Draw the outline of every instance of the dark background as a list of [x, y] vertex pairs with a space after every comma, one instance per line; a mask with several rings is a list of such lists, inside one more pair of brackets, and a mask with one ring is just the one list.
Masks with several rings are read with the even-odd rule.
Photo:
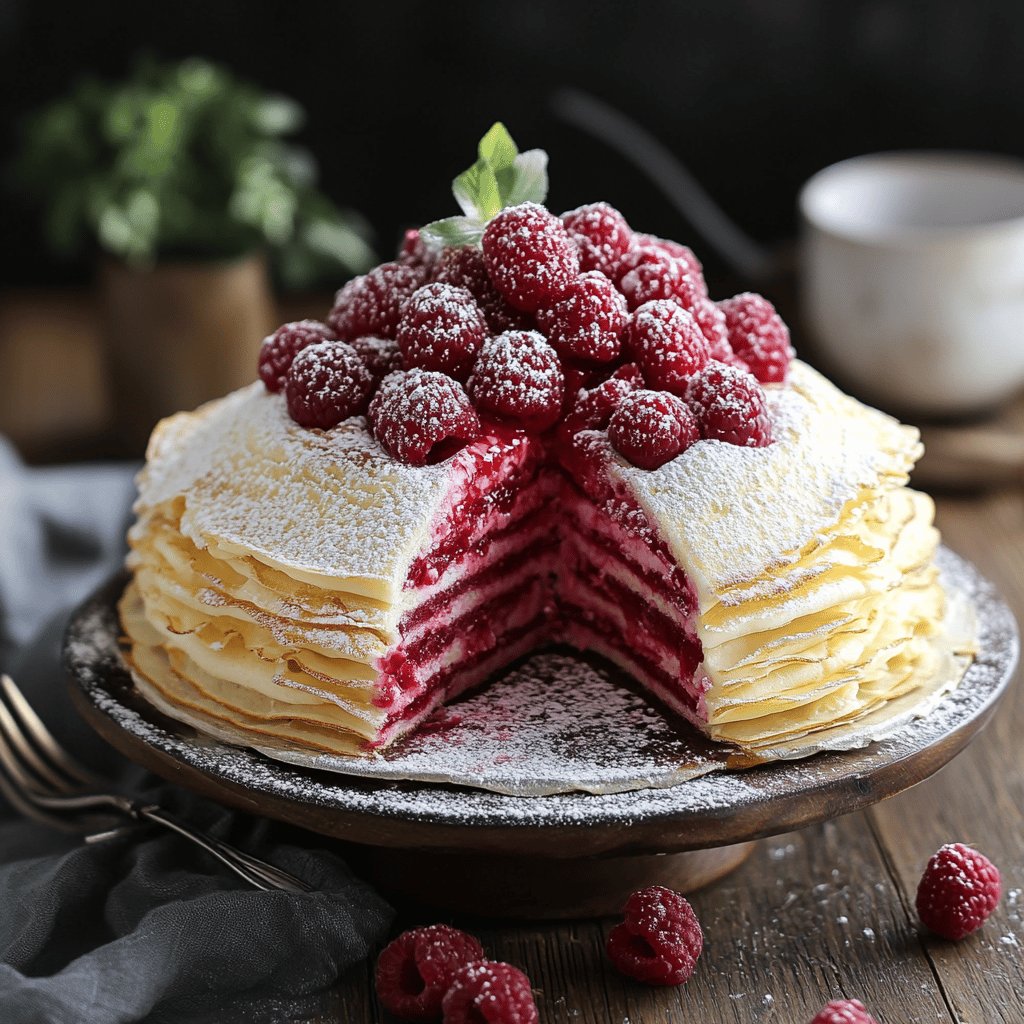
[[[303, 140], [321, 161], [323, 184], [337, 201], [363, 211], [375, 227], [379, 250], [387, 253], [403, 227], [455, 212], [448, 188], [449, 179], [472, 160], [474, 142], [494, 119], [504, 119], [522, 148], [542, 146], [551, 153], [551, 205], [556, 211], [603, 197], [622, 209], [634, 226], [701, 245], [685, 222], [629, 163], [552, 114], [549, 97], [560, 85], [578, 86], [618, 106], [666, 142], [740, 224], [758, 239], [773, 241], [792, 234], [797, 186], [816, 169], [850, 154], [887, 148], [947, 146], [1024, 154], [1024, 4], [1012, 0], [996, 3], [888, 0], [723, 0], [719, 2], [561, 3], [291, 2], [200, 0], [81, 3], [68, 0], [0, 0], [0, 95], [3, 159], [10, 157], [22, 114], [59, 94], [82, 73], [119, 77], [140, 49], [165, 58], [199, 54], [224, 62], [238, 73], [298, 98], [309, 111]], [[33, 212], [8, 191], [4, 192], [0, 283], [17, 284], [85, 279], [88, 265], [56, 267], [44, 251]]]

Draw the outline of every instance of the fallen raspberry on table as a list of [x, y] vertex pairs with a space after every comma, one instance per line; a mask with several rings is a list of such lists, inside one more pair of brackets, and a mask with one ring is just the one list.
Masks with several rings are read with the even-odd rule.
[[437, 1021], [441, 1016], [443, 999], [459, 969], [484, 957], [484, 950], [476, 937], [441, 923], [404, 932], [382, 950], [376, 964], [376, 990], [382, 1006], [389, 1012], [407, 1021]]
[[403, 368], [402, 355], [396, 340], [367, 336], [354, 339], [349, 343], [359, 356], [370, 371], [374, 378], [378, 382], [390, 373]]
[[604, 201], [585, 205], [562, 214], [561, 220], [579, 253], [581, 271], [599, 271], [612, 279], [616, 278], [620, 262], [633, 248], [633, 234], [623, 215]]
[[450, 987], [443, 1000], [443, 1024], [537, 1024], [539, 1017], [529, 980], [525, 973], [510, 964], [493, 961], [482, 960], [464, 966], [455, 974]]
[[461, 384], [445, 374], [416, 368], [392, 373], [383, 380], [369, 407], [368, 416], [373, 433], [384, 449], [393, 457], [411, 465], [422, 465], [448, 456], [463, 442], [471, 440], [480, 433], [480, 422]]
[[771, 303], [762, 296], [755, 293], [742, 293], [731, 298], [720, 301], [718, 305], [725, 315], [726, 327], [732, 350], [747, 366], [752, 374], [762, 383], [780, 383], [785, 380], [788, 367], [794, 356], [788, 328]]
[[764, 447], [772, 442], [772, 430], [764, 391], [752, 375], [740, 369], [718, 362], [709, 362], [705, 368], [692, 379], [687, 389], [686, 400], [697, 417], [703, 438], [718, 440], [745, 447]]
[[637, 467], [654, 470], [679, 455], [700, 439], [700, 431], [696, 419], [683, 400], [667, 392], [639, 389], [624, 396], [611, 416], [608, 425], [608, 437], [615, 449]]
[[576, 248], [559, 219], [536, 203], [525, 203], [502, 211], [489, 222], [483, 234], [482, 249], [489, 276], [500, 294], [514, 308], [532, 313], [542, 305], [551, 304], [566, 292], [579, 273], [579, 259]]
[[564, 377], [557, 354], [540, 333], [533, 331], [510, 331], [485, 340], [468, 383], [467, 388], [478, 410], [534, 430], [542, 430], [554, 423], [560, 415], [564, 392]]
[[405, 367], [439, 371], [464, 382], [471, 371], [477, 355], [488, 333], [488, 325], [472, 294], [467, 289], [444, 283], [436, 282], [417, 289], [405, 305], [397, 331], [397, 339]]
[[325, 323], [309, 319], [283, 325], [263, 340], [259, 354], [258, 373], [270, 392], [280, 392], [284, 385], [286, 376], [297, 353], [310, 345], [331, 339], [335, 337]]
[[616, 359], [620, 351], [620, 339], [629, 317], [625, 300], [608, 278], [600, 272], [592, 271], [580, 275], [562, 298], [550, 306], [541, 307], [536, 314], [537, 323], [551, 344], [560, 355], [594, 363], [608, 363]]
[[659, 249], [641, 246], [634, 249], [623, 261], [620, 267], [619, 289], [625, 297], [630, 311], [650, 301], [675, 299], [684, 286], [687, 275], [686, 265]]
[[647, 234], [639, 233], [634, 236], [635, 244], [658, 250], [682, 262], [685, 266], [687, 273], [691, 274], [699, 283], [703, 294], [707, 296], [707, 290], [704, 282], [703, 267], [693, 251], [687, 246], [672, 240], [665, 239]]
[[930, 859], [918, 887], [916, 905], [921, 922], [934, 933], [951, 940], [959, 940], [980, 928], [998, 904], [1001, 891], [1000, 871], [986, 857], [976, 850], [961, 843], [943, 845]]
[[471, 293], [482, 311], [492, 332], [497, 333], [512, 329], [524, 329], [531, 326], [529, 316], [509, 306], [495, 287], [487, 271], [482, 250], [472, 246], [445, 248], [437, 265], [435, 277], [437, 281], [464, 288]]
[[338, 337], [346, 340], [369, 335], [394, 339], [403, 307], [413, 292], [423, 284], [425, 275], [422, 268], [403, 263], [393, 262], [380, 265], [365, 275], [352, 279], [336, 294], [334, 306], [326, 322]]
[[809, 1024], [879, 1024], [867, 1011], [863, 1003], [855, 999], [842, 999], [829, 1002], [812, 1020]]
[[630, 356], [635, 360], [649, 387], [685, 396], [688, 381], [707, 364], [710, 357], [708, 342], [693, 316], [671, 299], [657, 299], [644, 304], [633, 313], [624, 333], [625, 345]]
[[633, 892], [626, 903], [623, 922], [612, 929], [607, 942], [607, 952], [614, 966], [625, 975], [651, 985], [678, 985], [687, 981], [692, 975], [703, 946], [703, 935], [699, 924], [688, 901], [678, 893], [659, 885]]
[[296, 355], [286, 376], [284, 388], [289, 415], [298, 424], [307, 428], [330, 429], [348, 417], [364, 412], [374, 383], [373, 376], [350, 344], [339, 341], [323, 341], [306, 347]]

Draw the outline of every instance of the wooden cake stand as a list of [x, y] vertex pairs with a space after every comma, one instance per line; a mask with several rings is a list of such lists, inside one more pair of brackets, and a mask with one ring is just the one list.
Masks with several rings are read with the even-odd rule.
[[317, 832], [346, 843], [344, 853], [357, 870], [391, 896], [456, 912], [518, 918], [573, 918], [618, 912], [629, 892], [644, 885], [663, 884], [686, 893], [719, 879], [744, 861], [758, 838], [792, 830], [864, 808], [928, 778], [965, 748], [990, 719], [1013, 674], [1019, 650], [1018, 632], [1011, 612], [992, 587], [970, 564], [944, 551], [944, 568], [974, 602], [979, 622], [980, 652], [958, 687], [926, 718], [910, 722], [885, 739], [852, 751], [822, 753], [802, 761], [780, 761], [743, 770], [721, 770], [674, 786], [598, 795], [576, 792], [544, 796], [513, 796], [465, 786], [359, 778], [279, 762], [249, 749], [219, 742], [161, 714], [138, 694], [120, 654], [116, 604], [126, 580], [122, 574], [108, 582], [74, 615], [65, 640], [65, 662], [72, 678], [74, 700], [86, 720], [120, 752], [161, 776], [220, 803]]

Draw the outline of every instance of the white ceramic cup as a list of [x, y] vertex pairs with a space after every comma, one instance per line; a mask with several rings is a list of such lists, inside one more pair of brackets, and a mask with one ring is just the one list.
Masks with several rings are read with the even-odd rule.
[[870, 154], [838, 163], [814, 175], [801, 191], [801, 289], [804, 320], [826, 361], [861, 395], [891, 409], [929, 415], [961, 415], [989, 409], [1024, 385], [1024, 163], [1009, 158], [943, 151]]

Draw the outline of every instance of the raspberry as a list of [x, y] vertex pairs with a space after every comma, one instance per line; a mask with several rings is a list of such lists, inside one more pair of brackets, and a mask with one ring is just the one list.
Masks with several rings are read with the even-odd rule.
[[471, 440], [480, 433], [480, 422], [459, 382], [441, 373], [414, 368], [409, 370], [394, 372], [384, 379], [369, 406], [368, 417], [375, 437], [392, 457], [411, 465], [423, 465], [430, 459], [435, 462], [452, 454], [457, 442]]
[[502, 211], [486, 226], [482, 240], [483, 255], [490, 278], [499, 292], [510, 305], [519, 310], [532, 312], [543, 305], [550, 304], [566, 292], [579, 273], [579, 259], [576, 248], [559, 219], [537, 204], [525, 203]]
[[694, 253], [689, 247], [674, 241], [660, 238], [652, 235], [639, 233], [634, 236], [635, 243], [639, 246], [652, 248], [680, 261], [685, 265], [686, 272], [691, 275], [698, 281], [705, 297], [707, 292], [704, 282], [702, 265]]
[[613, 447], [635, 465], [644, 469], [655, 469], [679, 455], [701, 438], [696, 419], [683, 400], [667, 392], [639, 389], [625, 395], [612, 415], [608, 424], [608, 435]]
[[421, 270], [428, 275], [433, 271], [439, 257], [439, 253], [424, 241], [418, 229], [407, 229], [404, 235], [397, 258], [398, 262]]
[[348, 417], [364, 412], [373, 386], [373, 377], [354, 349], [343, 341], [324, 341], [306, 347], [297, 354], [286, 376], [284, 388], [288, 412], [293, 421], [306, 428], [330, 429]]
[[867, 1011], [863, 1003], [855, 999], [843, 999], [829, 1002], [813, 1019], [809, 1024], [879, 1024]]
[[390, 373], [403, 368], [402, 355], [397, 342], [392, 339], [386, 339], [368, 336], [354, 339], [349, 343], [359, 356], [370, 371], [377, 383]]
[[737, 356], [744, 361], [756, 378], [763, 383], [784, 382], [789, 364], [794, 356], [788, 328], [769, 301], [762, 296], [748, 292], [720, 301], [717, 306], [724, 312], [730, 345]]
[[335, 295], [335, 303], [327, 322], [336, 335], [344, 340], [370, 335], [394, 339], [403, 306], [415, 290], [421, 286], [425, 276], [422, 268], [395, 262], [382, 264], [365, 275], [352, 279]]
[[626, 902], [624, 922], [612, 929], [607, 942], [607, 952], [614, 966], [622, 973], [637, 980], [654, 985], [678, 985], [687, 981], [693, 973], [703, 945], [702, 931], [688, 901], [678, 893], [660, 886], [653, 886], [633, 893]]
[[469, 291], [447, 283], [432, 283], [419, 288], [406, 304], [398, 327], [397, 338], [405, 366], [438, 371], [464, 381], [468, 376], [488, 331], [486, 320]]
[[498, 333], [506, 330], [527, 328], [530, 318], [509, 306], [496, 289], [488, 274], [481, 249], [470, 246], [445, 248], [440, 258], [435, 280], [464, 288], [470, 292], [483, 312], [491, 331]]
[[713, 360], [692, 379], [687, 390], [686, 399], [699, 421], [702, 437], [748, 447], [764, 447], [772, 442], [772, 432], [764, 392], [754, 377], [747, 372]]
[[540, 333], [533, 331], [509, 331], [485, 341], [468, 383], [468, 389], [478, 410], [538, 431], [552, 425], [560, 414], [564, 391], [564, 376], [556, 353]]
[[919, 884], [916, 901], [919, 917], [927, 928], [946, 939], [959, 940], [980, 928], [994, 910], [1000, 898], [1001, 886], [1000, 872], [983, 854], [963, 844], [955, 843], [942, 846], [930, 859]]
[[609, 363], [618, 356], [620, 349], [620, 337], [629, 318], [625, 301], [610, 280], [601, 273], [592, 271], [580, 275], [563, 297], [549, 307], [543, 307], [536, 312], [537, 323], [559, 355], [597, 363]]
[[282, 325], [262, 342], [259, 356], [258, 371], [269, 392], [280, 392], [284, 386], [286, 376], [297, 353], [311, 344], [333, 339], [332, 333], [326, 325], [319, 321], [309, 319]]
[[577, 394], [580, 390], [592, 388], [605, 379], [607, 372], [607, 367], [579, 364], [570, 360], [565, 360], [562, 365], [564, 380], [564, 393], [566, 401], [570, 405], [574, 402]]
[[633, 244], [632, 231], [622, 214], [607, 203], [600, 202], [586, 205], [562, 214], [561, 220], [578, 251], [581, 271], [600, 271], [610, 278], [615, 278], [620, 261], [630, 252]]
[[706, 365], [710, 357], [708, 342], [691, 314], [670, 299], [657, 299], [644, 304], [633, 313], [625, 332], [625, 342], [630, 355], [634, 358], [650, 387], [684, 397], [688, 380]]
[[683, 285], [687, 270], [683, 263], [659, 250], [649, 247], [638, 247], [624, 260], [620, 268], [619, 289], [625, 297], [630, 310], [634, 310], [645, 303], [657, 299], [674, 299]]
[[525, 973], [510, 964], [492, 961], [481, 960], [464, 966], [455, 974], [448, 991], [443, 1000], [443, 1024], [537, 1024], [539, 1018], [529, 979]]
[[604, 429], [624, 398], [643, 384], [614, 375], [592, 389], [579, 392], [571, 409], [560, 427], [560, 437], [565, 441], [569, 441], [578, 431]]
[[442, 1001], [457, 971], [468, 963], [480, 960], [485, 952], [476, 937], [441, 923], [404, 932], [382, 950], [376, 964], [376, 990], [381, 1003], [388, 1012], [408, 1021], [437, 1021], [442, 1013]]

